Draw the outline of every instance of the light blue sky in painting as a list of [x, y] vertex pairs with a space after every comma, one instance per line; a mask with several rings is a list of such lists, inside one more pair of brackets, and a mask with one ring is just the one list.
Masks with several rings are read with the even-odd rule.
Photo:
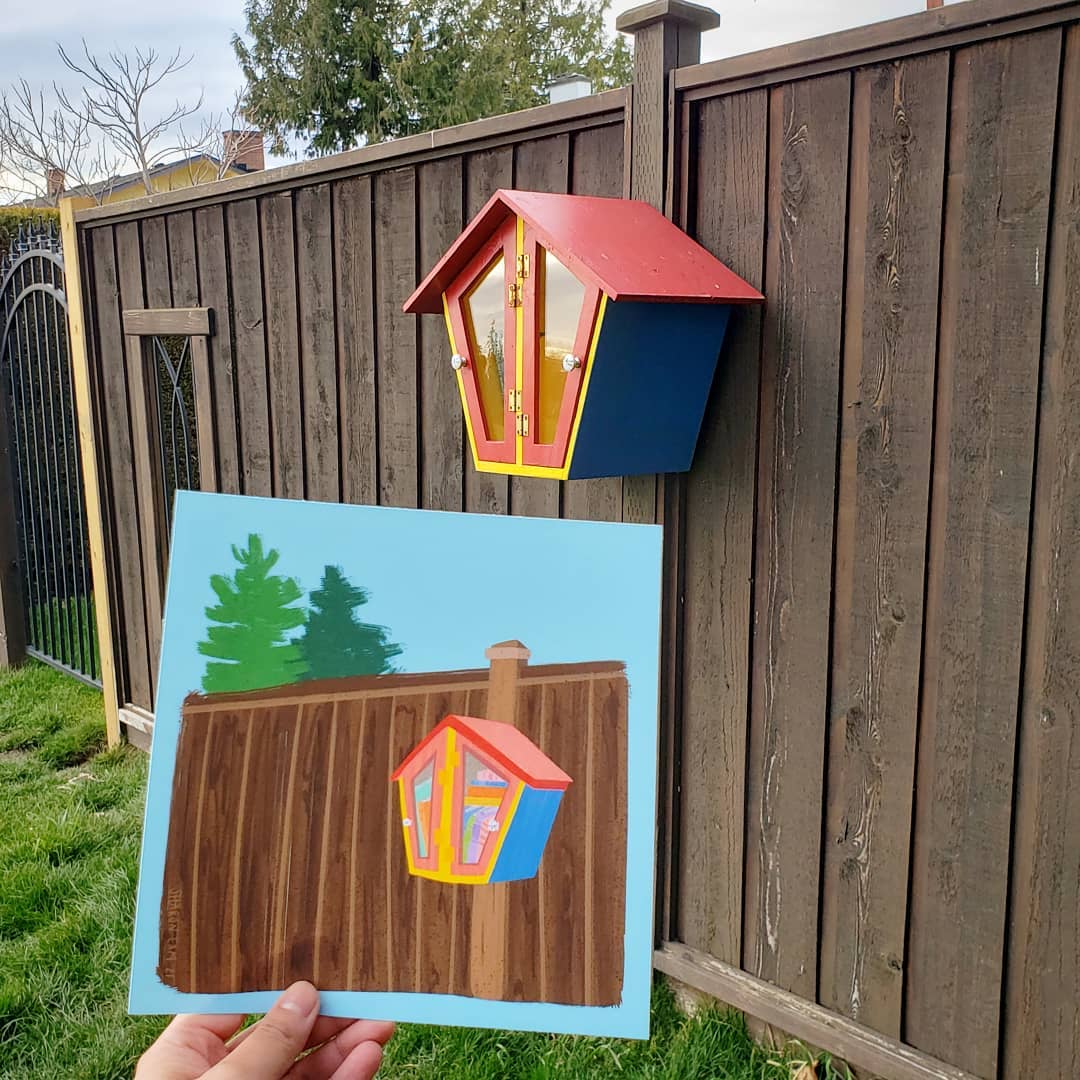
[[296, 578], [306, 592], [318, 584], [326, 564], [340, 565], [352, 581], [370, 590], [370, 602], [361, 609], [364, 620], [385, 625], [405, 650], [397, 662], [407, 673], [486, 667], [485, 648], [498, 641], [517, 637], [531, 649], [534, 664], [624, 660], [630, 685], [628, 729], [628, 841], [624, 995], [618, 1008], [484, 1001], [456, 996], [403, 993], [323, 993], [324, 1013], [449, 1024], [634, 1037], [647, 1035], [651, 965], [654, 825], [655, 814], [661, 535], [659, 527], [400, 510], [181, 492], [177, 499], [138, 898], [130, 1009], [139, 1013], [264, 1011], [276, 996], [273, 991], [227, 995], [186, 995], [161, 983], [156, 974], [159, 915], [173, 771], [182, 699], [200, 688], [206, 661], [196, 650], [208, 627], [204, 609], [216, 600], [208, 582], [211, 573], [230, 573], [236, 564], [229, 549], [255, 531], [281, 554], [276, 571]]

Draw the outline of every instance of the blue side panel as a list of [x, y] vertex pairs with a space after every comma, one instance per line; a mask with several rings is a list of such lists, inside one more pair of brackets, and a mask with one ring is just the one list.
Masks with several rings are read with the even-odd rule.
[[490, 879], [492, 883], [532, 878], [536, 873], [563, 795], [563, 791], [525, 787], [510, 826], [510, 834], [506, 837]]
[[569, 475], [576, 478], [687, 471], [690, 467], [730, 311], [730, 305], [704, 304], [679, 304], [608, 301]]

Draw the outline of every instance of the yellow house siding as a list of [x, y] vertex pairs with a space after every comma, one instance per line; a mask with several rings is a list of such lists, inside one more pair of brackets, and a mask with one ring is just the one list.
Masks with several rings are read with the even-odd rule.
[[[154, 193], [171, 191], [211, 182], [219, 178], [216, 164], [204, 159], [200, 161], [184, 162], [157, 172], [151, 177], [151, 185]], [[143, 197], [146, 193], [142, 180], [137, 178], [111, 190], [101, 201], [102, 204], [111, 204]], [[76, 210], [97, 205], [92, 196], [72, 194], [71, 200]], [[222, 178], [230, 178], [244, 174], [242, 170], [230, 166], [225, 171]]]

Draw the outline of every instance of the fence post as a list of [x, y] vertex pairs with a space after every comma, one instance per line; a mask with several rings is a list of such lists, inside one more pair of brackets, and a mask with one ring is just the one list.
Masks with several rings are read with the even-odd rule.
[[680, 0], [655, 0], [624, 12], [616, 20], [617, 29], [634, 37], [634, 80], [631, 106], [630, 195], [664, 211], [667, 170], [670, 77], [672, 69], [699, 63], [701, 34], [720, 25], [720, 16], [710, 8]]
[[6, 395], [0, 387], [0, 668], [19, 666], [26, 657], [25, 611], [17, 555], [16, 514], [16, 496], [9, 435]]

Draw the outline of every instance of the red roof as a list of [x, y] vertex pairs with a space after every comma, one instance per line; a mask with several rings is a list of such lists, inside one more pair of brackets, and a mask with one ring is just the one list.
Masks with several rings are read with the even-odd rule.
[[534, 229], [540, 242], [585, 282], [598, 286], [611, 300], [747, 303], [763, 301], [762, 295], [651, 206], [636, 200], [501, 190], [496, 192], [404, 305], [406, 313], [442, 313], [442, 294], [508, 217], [520, 216]]
[[512, 725], [504, 722], [451, 714], [444, 718], [409, 754], [391, 775], [391, 780], [397, 780], [416, 757], [449, 726], [471, 742], [476, 748], [496, 762], [513, 776], [524, 781], [531, 787], [564, 790], [573, 780], [553, 762], [526, 736]]

